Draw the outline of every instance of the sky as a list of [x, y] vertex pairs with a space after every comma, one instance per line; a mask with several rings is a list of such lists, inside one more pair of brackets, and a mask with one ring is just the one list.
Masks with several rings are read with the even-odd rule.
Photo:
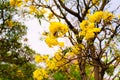
[[45, 32], [43, 31], [48, 30], [48, 28], [49, 24], [47, 22], [43, 21], [42, 20], [42, 25], [40, 25], [37, 19], [33, 18], [32, 20], [25, 21], [25, 24], [28, 28], [27, 33], [28, 42], [27, 42], [30, 47], [37, 52], [41, 54], [53, 54], [54, 52], [55, 50], [56, 52], [56, 48], [49, 48], [44, 41], [45, 40], [41, 40], [42, 36], [42, 32]]
[[[42, 22], [41, 21], [42, 25], [40, 25], [37, 19], [34, 18], [26, 21], [25, 20], [25, 24], [28, 28], [27, 33], [28, 31], [27, 36], [28, 40], [28, 44], [32, 49], [41, 54], [48, 54], [53, 55], [54, 51], [58, 50], [57, 49], [56, 47], [54, 48], [50, 48], [45, 44], [44, 40], [40, 40], [42, 32], [46, 30], [48, 30], [48, 28], [49, 24], [47, 22], [43, 21]], [[119, 6], [120, 4], [117, 3], [120, 3], [120, 0], [111, 0], [111, 3], [109, 3], [110, 5], [110, 9], [109, 7], [110, 11], [111, 11], [117, 8], [118, 4]], [[117, 13], [119, 14], [120, 9]]]

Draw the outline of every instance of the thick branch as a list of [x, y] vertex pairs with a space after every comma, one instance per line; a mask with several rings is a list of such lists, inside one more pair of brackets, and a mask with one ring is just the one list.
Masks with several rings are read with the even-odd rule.
[[103, 11], [106, 5], [107, 4], [111, 1], [107, 0], [102, 0], [102, 4], [99, 10]]
[[63, 8], [68, 12], [73, 15], [77, 17], [80, 22], [82, 22], [82, 18], [80, 17], [79, 13], [75, 12], [72, 10], [66, 7], [61, 0], [58, 0], [60, 4], [62, 7]]

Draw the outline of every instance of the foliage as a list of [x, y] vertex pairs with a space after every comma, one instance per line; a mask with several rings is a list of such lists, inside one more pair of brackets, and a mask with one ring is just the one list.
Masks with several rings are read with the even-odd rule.
[[[40, 67], [39, 69], [35, 70], [33, 75], [34, 79], [39, 80], [49, 79], [53, 79], [60, 80], [58, 79], [71, 80], [94, 80], [113, 79], [117, 79], [119, 74], [120, 70], [114, 73], [113, 71], [120, 66], [120, 60], [119, 47], [117, 44], [119, 43], [120, 27], [120, 19], [117, 15], [116, 17], [115, 11], [119, 9], [119, 5], [116, 10], [111, 11], [108, 11], [110, 10], [105, 8], [108, 7], [111, 0], [23, 0], [22, 6], [29, 8], [27, 12], [34, 16], [40, 20], [45, 20], [50, 23], [49, 28], [49, 32], [46, 32], [45, 36], [45, 40], [46, 44], [50, 47], [58, 46], [59, 48], [57, 52], [55, 52], [53, 57], [51, 57], [47, 55], [39, 55], [41, 54], [36, 55], [35, 60], [38, 63], [45, 63], [44, 67]], [[69, 42], [70, 46], [64, 44], [67, 42], [59, 42], [59, 38], [67, 39], [68, 43]], [[43, 70], [44, 74], [41, 73]], [[38, 74], [36, 72], [37, 70]], [[107, 77], [104, 76], [107, 75]]]
[[35, 69], [35, 65], [31, 63], [31, 62], [33, 58], [32, 55], [36, 52], [32, 50], [27, 46], [28, 45], [22, 43], [23, 38], [26, 33], [27, 28], [23, 24], [19, 22], [14, 19], [14, 15], [16, 15], [16, 13], [17, 13], [15, 8], [11, 6], [10, 5], [9, 1], [7, 0], [0, 0], [0, 80], [33, 80], [32, 75], [32, 73]]

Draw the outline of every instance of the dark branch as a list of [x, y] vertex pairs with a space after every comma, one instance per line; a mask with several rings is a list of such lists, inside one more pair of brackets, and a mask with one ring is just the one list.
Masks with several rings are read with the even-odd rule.
[[80, 17], [79, 13], [75, 12], [72, 10], [66, 7], [61, 0], [58, 0], [63, 9], [64, 9], [71, 14], [78, 18], [79, 21], [82, 22], [82, 18]]

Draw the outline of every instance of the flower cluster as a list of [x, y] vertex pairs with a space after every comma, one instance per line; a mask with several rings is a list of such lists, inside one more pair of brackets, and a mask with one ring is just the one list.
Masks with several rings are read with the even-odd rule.
[[96, 32], [100, 32], [101, 29], [99, 28], [95, 28], [95, 24], [92, 22], [87, 21], [89, 20], [85, 20], [81, 22], [83, 23], [80, 24], [80, 27], [82, 31], [80, 32], [80, 36], [84, 36], [85, 39], [88, 40], [92, 38], [94, 38]]
[[88, 16], [88, 20], [91, 22], [98, 23], [102, 20], [106, 22], [108, 22], [112, 20], [114, 16], [113, 15], [113, 14], [107, 11], [103, 12], [104, 11], [97, 11], [92, 15]]
[[22, 4], [22, 0], [10, 0], [10, 5], [13, 7], [17, 7], [15, 6], [20, 7]]
[[60, 22], [51, 22], [50, 27], [49, 25], [49, 30], [52, 35], [56, 37], [62, 37], [68, 30], [68, 29], [67, 25], [64, 24]]
[[107, 11], [103, 12], [101, 11], [97, 11], [92, 15], [88, 15], [88, 20], [83, 20], [81, 24], [80, 25], [81, 30], [80, 35], [81, 36], [82, 36], [87, 40], [91, 39], [95, 37], [95, 33], [102, 31], [101, 30], [101, 29], [96, 27], [96, 24], [99, 24], [101, 21], [109, 23], [113, 18], [114, 17], [113, 14]]
[[43, 68], [42, 68], [35, 70], [33, 73], [33, 78], [36, 80], [42, 80], [47, 78], [48, 76], [46, 70]]
[[64, 24], [60, 22], [51, 22], [50, 26], [49, 27], [50, 34], [48, 35], [45, 41], [49, 47], [52, 47], [58, 45], [62, 47], [64, 46], [64, 43], [63, 42], [59, 42], [57, 39], [58, 37], [62, 37], [68, 30], [68, 29], [67, 25]]
[[101, 18], [102, 20], [103, 12], [102, 11], [98, 11], [96, 12], [92, 15], [88, 16], [89, 21], [92, 22], [100, 22]]

